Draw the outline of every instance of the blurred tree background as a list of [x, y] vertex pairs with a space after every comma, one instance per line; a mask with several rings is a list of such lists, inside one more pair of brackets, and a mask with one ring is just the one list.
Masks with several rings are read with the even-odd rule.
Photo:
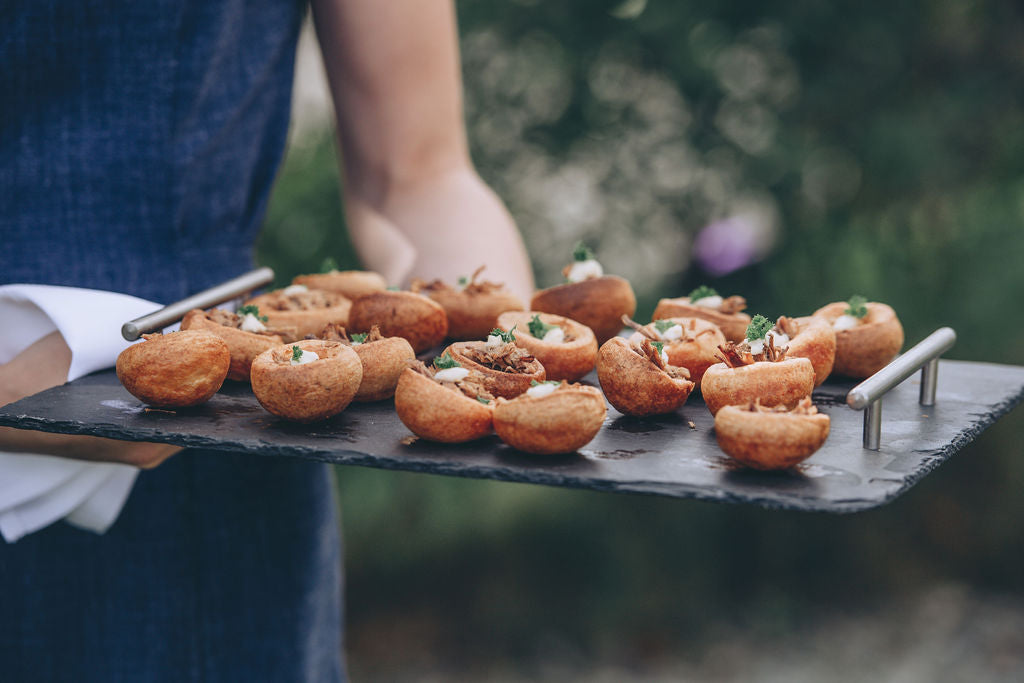
[[[1024, 23], [1021, 4], [996, 0], [911, 0], [886, 3], [722, 0], [712, 3], [585, 0], [494, 2], [462, 0], [459, 5], [468, 130], [478, 170], [506, 201], [525, 235], [540, 286], [552, 285], [578, 238], [594, 247], [607, 270], [631, 279], [640, 299], [639, 319], [649, 315], [659, 296], [681, 296], [701, 282], [748, 298], [751, 312], [800, 315], [857, 292], [892, 305], [903, 319], [909, 345], [945, 324], [960, 333], [952, 358], [1022, 364], [1024, 354]], [[347, 468], [338, 471], [346, 525], [350, 654], [355, 672], [398, 680], [403, 666], [421, 674], [444, 666], [504, 662], [531, 677], [547, 676], [542, 662], [608, 660], [633, 669], [682, 651], [694, 651], [730, 627], [754, 637], [803, 632], [832, 615], [880, 609], [938, 586], [956, 585], [973, 594], [1017, 601], [1024, 597], [1024, 470], [1020, 442], [1024, 418], [1019, 409], [901, 499], [879, 510], [846, 517], [774, 512], [751, 508], [589, 493]], [[317, 268], [325, 256], [359, 267], [344, 232], [333, 133], [316, 125], [294, 135], [258, 247], [258, 260], [275, 267], [282, 281]]]

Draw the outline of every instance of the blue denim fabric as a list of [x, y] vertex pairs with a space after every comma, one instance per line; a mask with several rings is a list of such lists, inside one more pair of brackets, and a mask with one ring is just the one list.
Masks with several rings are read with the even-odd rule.
[[[166, 303], [250, 269], [254, 241], [286, 137], [295, 46], [304, 5], [294, 0], [5, 0], [0, 7], [0, 281], [61, 284], [116, 290]], [[341, 679], [341, 559], [337, 514], [329, 468], [317, 464], [227, 453], [187, 451], [140, 475], [118, 522], [102, 537], [60, 523], [0, 549], [0, 681], [332, 681]]]

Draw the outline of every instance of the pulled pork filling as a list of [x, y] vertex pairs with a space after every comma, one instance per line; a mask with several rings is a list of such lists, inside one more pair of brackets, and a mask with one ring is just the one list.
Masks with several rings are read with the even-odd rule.
[[[505, 289], [504, 284], [487, 281], [477, 281], [477, 277], [487, 266], [482, 265], [474, 271], [465, 287], [460, 290], [469, 295], [477, 295], [494, 293]], [[417, 279], [410, 284], [410, 291], [417, 293], [430, 293], [442, 291], [459, 291], [438, 278], [428, 282]]]
[[778, 334], [784, 334], [792, 339], [798, 335], [800, 331], [799, 325], [795, 319], [785, 316], [781, 316], [772, 330]]
[[[709, 327], [695, 333], [697, 322], [697, 318], [690, 318], [688, 324], [682, 325], [683, 335], [680, 339], [663, 342], [667, 345], [684, 342], [689, 343], [697, 341], [697, 338], [705, 334], [714, 333], [714, 328]], [[621, 321], [627, 326], [635, 330], [649, 339], [653, 341], [663, 341], [661, 337], [658, 333], [653, 322], [647, 325], [640, 325], [624, 314]]]
[[[210, 321], [222, 326], [242, 330], [243, 317], [231, 312], [220, 309], [213, 309], [206, 312], [206, 316]], [[280, 336], [282, 332], [267, 326], [267, 329], [258, 331], [248, 331], [249, 333], [264, 336]]]
[[746, 301], [744, 297], [734, 295], [724, 299], [722, 303], [717, 310], [725, 314], [733, 314], [744, 310], [747, 306]]
[[495, 349], [489, 349], [482, 345], [468, 347], [458, 353], [464, 357], [492, 370], [509, 373], [529, 374], [535, 371], [529, 366], [537, 359], [526, 350], [518, 346], [513, 342], [508, 342]]
[[745, 406], [737, 406], [740, 410], [753, 413], [784, 414], [804, 416], [802, 415], [814, 415], [818, 413], [818, 409], [813, 403], [811, 397], [803, 398], [791, 411], [782, 405], [768, 407], [760, 405], [760, 399], [756, 399]]
[[261, 305], [268, 309], [278, 311], [302, 311], [323, 309], [336, 306], [348, 299], [339, 293], [320, 290], [310, 290], [305, 292], [298, 292], [291, 294], [286, 294], [282, 291], [272, 293], [262, 300]]
[[478, 400], [493, 401], [494, 397], [483, 385], [484, 377], [477, 372], [471, 371], [464, 379], [457, 382], [442, 382], [435, 379], [437, 369], [432, 366], [428, 366], [418, 359], [408, 361], [408, 367], [414, 371], [434, 381], [441, 386], [454, 392], [463, 394], [469, 398]]
[[764, 345], [763, 353], [754, 354], [750, 353], [750, 345], [746, 341], [738, 343], [730, 342], [718, 346], [718, 352], [714, 355], [731, 368], [743, 367], [758, 362], [780, 362], [786, 358], [787, 347], [775, 347], [773, 336], [769, 335]]
[[663, 371], [671, 377], [677, 379], [689, 379], [690, 375], [689, 371], [686, 367], [667, 366], [664, 362], [659, 351], [655, 348], [650, 339], [646, 337], [639, 342], [631, 342], [630, 347], [633, 352], [650, 360], [658, 368]]
[[[337, 323], [328, 323], [317, 335], [307, 335], [306, 339], [316, 339], [332, 341], [338, 341], [348, 346], [352, 346], [355, 342], [350, 338], [344, 326]], [[379, 326], [373, 325], [366, 337], [360, 344], [366, 344], [386, 338], [380, 333]]]

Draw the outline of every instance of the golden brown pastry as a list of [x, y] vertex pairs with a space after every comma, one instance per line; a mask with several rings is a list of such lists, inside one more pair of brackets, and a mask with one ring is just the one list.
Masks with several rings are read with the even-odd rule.
[[408, 367], [408, 362], [416, 358], [411, 346], [406, 339], [399, 337], [384, 337], [377, 326], [373, 326], [369, 333], [347, 335], [345, 327], [330, 325], [316, 336], [320, 339], [338, 341], [353, 349], [360, 359], [362, 366], [362, 380], [354, 398], [357, 402], [379, 401], [393, 396], [401, 373]]
[[663, 342], [663, 349], [668, 356], [669, 364], [678, 367], [685, 367], [690, 373], [689, 377], [698, 387], [707, 368], [720, 361], [717, 355], [718, 347], [727, 341], [722, 332], [715, 324], [703, 319], [679, 317], [656, 320], [644, 327], [627, 318], [622, 321], [637, 331], [628, 340], [638, 343], [645, 337], [653, 341]]
[[492, 419], [494, 398], [482, 384], [482, 379], [477, 373], [455, 366], [444, 368], [424, 365], [421, 361], [412, 361], [400, 376], [395, 394], [395, 408], [400, 419], [407, 428], [421, 438], [442, 443], [460, 443], [484, 437], [491, 433], [493, 425]]
[[339, 342], [318, 340], [301, 340], [293, 344], [281, 345], [261, 353], [252, 363], [251, 380], [253, 392], [260, 403], [268, 412], [283, 418], [303, 423], [326, 419], [339, 413], [347, 407], [354, 397], [362, 378], [362, 367], [358, 356], [352, 349]]
[[707, 369], [702, 380], [701, 391], [706, 404], [713, 415], [726, 405], [745, 405], [756, 400], [766, 407], [781, 405], [791, 408], [813, 391], [815, 375], [813, 366], [808, 358], [787, 358], [787, 347], [776, 347], [771, 322], [759, 315], [754, 317], [748, 329], [746, 340], [739, 344], [728, 342], [719, 348], [721, 361]]
[[194, 309], [186, 314], [181, 323], [181, 330], [204, 330], [221, 338], [227, 343], [231, 356], [231, 362], [227, 378], [236, 381], [249, 381], [251, 364], [257, 355], [270, 348], [295, 340], [295, 328], [280, 330], [266, 326], [268, 318], [260, 315], [257, 307], [242, 306], [237, 313], [216, 309], [205, 311]]
[[600, 430], [606, 415], [606, 405], [602, 393], [594, 387], [551, 381], [538, 383], [525, 393], [511, 400], [498, 398], [493, 413], [494, 429], [501, 440], [516, 449], [530, 453], [545, 454], [571, 453], [590, 442]]
[[116, 360], [116, 374], [127, 391], [143, 402], [155, 407], [173, 408], [193, 406], [209, 400], [221, 387], [227, 375], [231, 362], [231, 356], [227, 343], [217, 336], [202, 330], [189, 330], [160, 334], [143, 335], [143, 341], [132, 345], [122, 351]]
[[773, 330], [776, 336], [775, 345], [787, 347], [787, 357], [802, 357], [810, 360], [815, 372], [815, 387], [820, 386], [832, 371], [836, 353], [836, 335], [830, 324], [824, 319], [812, 316], [797, 318], [790, 318], [783, 316], [778, 319]]
[[744, 339], [747, 327], [751, 320], [750, 316], [742, 312], [746, 307], [746, 300], [739, 296], [721, 297], [711, 288], [701, 286], [691, 292], [687, 297], [673, 298], [664, 298], [659, 301], [652, 317], [654, 320], [679, 317], [700, 318], [711, 322], [718, 326], [728, 341], [739, 342]]
[[483, 378], [483, 383], [490, 393], [497, 397], [513, 398], [527, 391], [534, 381], [540, 382], [546, 380], [546, 371], [540, 362], [525, 349], [518, 346], [515, 342], [515, 333], [496, 330], [497, 334], [489, 335], [487, 342], [456, 342], [449, 346], [441, 358], [450, 358], [461, 366], [479, 373]]
[[690, 374], [686, 368], [672, 366], [667, 363], [667, 356], [659, 347], [661, 342], [652, 342], [644, 336], [638, 343], [630, 342], [620, 337], [615, 337], [604, 343], [598, 352], [597, 371], [599, 381], [607, 399], [620, 413], [638, 416], [671, 413], [684, 404], [695, 386], [688, 378]]
[[865, 301], [864, 297], [854, 296], [849, 302], [837, 302], [824, 306], [812, 315], [826, 319], [836, 332], [836, 354], [833, 372], [853, 378], [866, 378], [883, 368], [897, 356], [903, 345], [905, 332], [894, 310], [886, 304]]
[[437, 346], [445, 339], [448, 331], [448, 320], [443, 308], [439, 304], [424, 296], [410, 292], [385, 290], [364, 295], [354, 300], [349, 315], [348, 330], [367, 333], [374, 325], [378, 326], [382, 335], [386, 337], [401, 337], [407, 340], [417, 354]]
[[497, 327], [507, 332], [514, 330], [516, 344], [534, 356], [543, 366], [548, 380], [559, 380], [576, 381], [595, 368], [598, 346], [592, 330], [583, 324], [556, 314], [517, 311], [504, 313], [499, 316]]
[[335, 292], [342, 295], [351, 300], [368, 293], [385, 290], [387, 286], [385, 279], [377, 272], [352, 270], [340, 271], [335, 268], [321, 273], [300, 275], [293, 278], [293, 284], [306, 286], [309, 290], [319, 290]]
[[267, 325], [276, 328], [294, 328], [296, 337], [300, 339], [315, 334], [329, 324], [333, 323], [347, 325], [351, 301], [339, 293], [309, 289], [302, 285], [293, 285], [286, 288], [257, 296], [245, 303], [256, 307], [268, 318]]
[[486, 336], [495, 326], [499, 315], [507, 311], [521, 311], [524, 307], [522, 301], [501, 284], [477, 279], [486, 266], [481, 266], [468, 278], [460, 278], [458, 286], [453, 287], [438, 279], [428, 282], [414, 280], [411, 285], [411, 291], [425, 295], [442, 306], [448, 318], [448, 337], [455, 340], [475, 340]]
[[573, 254], [574, 262], [562, 270], [568, 282], [535, 292], [531, 302], [531, 310], [556, 314], [576, 321], [591, 328], [599, 345], [620, 333], [622, 328], [621, 319], [622, 315], [633, 316], [636, 308], [636, 298], [630, 283], [623, 278], [604, 274], [601, 265], [595, 260], [592, 252], [582, 244], [577, 244]]
[[792, 411], [782, 407], [766, 408], [756, 401], [742, 406], [736, 405], [723, 407], [715, 416], [715, 435], [720, 446], [728, 455], [749, 467], [762, 470], [776, 470], [791, 467], [803, 461], [819, 449], [826, 439], [830, 430], [829, 416], [818, 413], [810, 398], [804, 398]]

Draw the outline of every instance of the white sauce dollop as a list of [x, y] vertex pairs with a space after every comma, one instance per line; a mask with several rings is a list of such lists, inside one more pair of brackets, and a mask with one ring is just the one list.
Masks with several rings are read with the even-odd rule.
[[249, 332], [262, 332], [267, 330], [266, 326], [253, 314], [249, 313], [244, 315], [240, 326], [241, 330]]
[[444, 369], [438, 370], [434, 376], [435, 379], [442, 382], [457, 382], [466, 378], [470, 372], [469, 369], [458, 367]]
[[549, 395], [559, 388], [560, 384], [553, 384], [543, 383], [530, 387], [526, 392], [527, 395], [534, 398], [542, 398]]
[[287, 296], [307, 292], [309, 291], [307, 286], [300, 284], [295, 284], [287, 287], [282, 290], [282, 293]]
[[760, 354], [764, 352], [765, 343], [765, 339], [759, 339], [755, 340], [748, 340], [751, 355], [755, 355]]
[[300, 349], [299, 356], [297, 360], [293, 358], [290, 362], [293, 365], [299, 365], [311, 363], [319, 359], [319, 355], [312, 351], [304, 350]]
[[691, 302], [691, 304], [698, 306], [717, 309], [723, 304], [723, 298], [718, 295], [714, 295], [701, 298]]
[[602, 277], [604, 273], [601, 265], [596, 259], [591, 259], [584, 261], [578, 261], [573, 263], [567, 276], [567, 280], [572, 283], [575, 283], [594, 278]]
[[564, 343], [565, 339], [565, 334], [562, 328], [558, 327], [555, 327], [547, 331], [542, 339], [543, 342], [548, 343]]
[[853, 315], [843, 314], [833, 322], [833, 328], [838, 331], [853, 329], [859, 325], [861, 321]]
[[668, 328], [663, 332], [658, 332], [656, 327], [655, 330], [660, 338], [661, 339], [667, 341], [673, 341], [681, 339], [683, 335], [683, 329], [681, 325], [677, 324]]
[[771, 336], [774, 340], [774, 346], [778, 348], [789, 345], [790, 337], [784, 333], [778, 333], [771, 329], [767, 334], [765, 339]]
[[663, 365], [668, 366], [669, 364], [669, 358], [667, 352], [663, 349], [660, 353], [660, 355]]
[[484, 347], [488, 350], [495, 350], [501, 348], [505, 343], [500, 336], [494, 335], [488, 335], [487, 340]]

